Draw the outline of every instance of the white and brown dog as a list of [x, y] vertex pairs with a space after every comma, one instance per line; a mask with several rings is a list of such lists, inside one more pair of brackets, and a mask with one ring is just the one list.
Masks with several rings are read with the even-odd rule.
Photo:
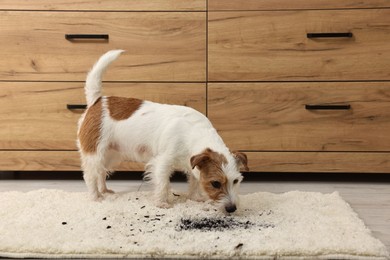
[[113, 193], [106, 186], [106, 177], [124, 160], [146, 163], [146, 176], [154, 185], [156, 205], [160, 207], [171, 207], [168, 201], [170, 178], [174, 171], [182, 171], [188, 176], [189, 184], [189, 198], [198, 201], [204, 201], [210, 199], [216, 202], [227, 212], [231, 213], [237, 209], [238, 199], [238, 187], [243, 178], [240, 172], [240, 167], [248, 171], [246, 154], [239, 152], [230, 152], [208, 119], [203, 114], [189, 107], [174, 105], [162, 104], [131, 98], [108, 96], [101, 96], [101, 79], [105, 69], [124, 51], [120, 50], [112, 50], [103, 55], [97, 62], [87, 76], [85, 90], [88, 108], [79, 121], [78, 136], [78, 145], [81, 156], [84, 178], [90, 194], [94, 200], [99, 200], [105, 192]]

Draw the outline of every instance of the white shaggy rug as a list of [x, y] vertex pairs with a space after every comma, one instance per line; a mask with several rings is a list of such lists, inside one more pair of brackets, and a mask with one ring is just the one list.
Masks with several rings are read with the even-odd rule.
[[0, 257], [56, 257], [60, 258], [73, 257], [114, 257], [185, 258], [292, 259], [387, 259], [389, 255], [384, 245], [372, 235], [348, 204], [337, 193], [329, 194], [298, 192], [290, 192], [282, 194], [258, 193], [241, 196], [241, 209], [233, 215], [226, 216], [218, 212], [210, 205], [192, 201], [186, 201], [183, 195], [171, 194], [175, 203], [172, 209], [155, 208], [151, 200], [151, 193], [143, 192], [112, 195], [101, 203], [88, 200], [86, 193], [67, 192], [56, 190], [38, 190], [26, 193], [16, 192], [0, 192]]

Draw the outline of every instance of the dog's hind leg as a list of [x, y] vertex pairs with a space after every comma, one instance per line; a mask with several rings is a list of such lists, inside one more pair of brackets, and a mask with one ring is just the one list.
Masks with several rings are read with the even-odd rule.
[[117, 152], [113, 151], [107, 151], [105, 155], [104, 165], [105, 165], [104, 169], [104, 173], [99, 176], [98, 181], [98, 186], [99, 192], [103, 194], [108, 193], [113, 193], [115, 192], [107, 188], [106, 184], [106, 180], [109, 175], [112, 174], [122, 161], [121, 154]]
[[106, 174], [104, 167], [101, 163], [101, 160], [95, 155], [84, 155], [80, 158], [82, 159], [83, 177], [86, 183], [89, 193], [90, 196], [92, 200], [98, 201], [102, 199], [102, 195], [99, 191], [98, 184], [99, 186], [99, 181], [101, 178], [101, 176]]
[[109, 174], [110, 173], [106, 171], [108, 170], [105, 170], [100, 173], [98, 177], [98, 189], [101, 194], [112, 193], [114, 193], [115, 192], [107, 188], [106, 184], [106, 180]]

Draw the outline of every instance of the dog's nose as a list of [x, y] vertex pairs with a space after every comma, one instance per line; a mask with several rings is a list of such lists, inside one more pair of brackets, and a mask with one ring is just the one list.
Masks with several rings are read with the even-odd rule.
[[225, 207], [225, 210], [229, 213], [235, 212], [237, 209], [236, 205], [229, 205]]

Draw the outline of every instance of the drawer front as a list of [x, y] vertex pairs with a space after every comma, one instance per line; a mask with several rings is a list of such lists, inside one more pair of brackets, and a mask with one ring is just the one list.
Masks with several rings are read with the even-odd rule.
[[[19, 151], [0, 151], [0, 171], [81, 171], [80, 154], [76, 151]], [[129, 162], [124, 162], [116, 169], [120, 171], [143, 171], [145, 166], [141, 163]]]
[[208, 0], [208, 11], [235, 10], [252, 10], [281, 10], [304, 9], [342, 9], [365, 8], [369, 8], [390, 7], [390, 4], [388, 0], [368, 0], [364, 1], [354, 0], [318, 0], [314, 1], [302, 0], [293, 0], [295, 1], [287, 0], [243, 0], [239, 1], [235, 0]]
[[390, 82], [376, 83], [340, 83], [330, 82], [326, 83], [219, 83], [209, 84], [208, 95], [208, 113], [211, 121], [231, 149], [260, 151], [390, 151], [390, 137], [388, 129], [390, 129]]
[[[321, 172], [360, 173], [390, 173], [390, 153], [372, 153], [350, 152], [346, 153], [338, 152], [333, 152], [329, 153], [321, 152], [246, 152], [251, 172], [313, 172], [317, 173]], [[80, 154], [76, 151], [21, 151], [0, 151], [0, 171], [80, 171]], [[117, 170], [126, 171], [143, 171], [145, 166], [141, 163], [123, 162]]]
[[[74, 81], [84, 81], [87, 72], [101, 54], [109, 50], [121, 48], [127, 51], [108, 71], [104, 79], [112, 81], [205, 81], [206, 63], [206, 19], [205, 13], [198, 12], [64, 12], [0, 12], [0, 40], [2, 44], [0, 66], [0, 80]], [[99, 34], [108, 35], [109, 39], [65, 39], [65, 34]]]
[[[47, 82], [33, 83], [3, 82], [0, 86], [0, 126], [0, 149], [50, 150], [76, 150], [76, 142], [77, 123], [83, 110], [67, 110], [67, 104], [85, 104], [83, 83], [51, 83]], [[197, 83], [129, 83], [111, 83], [104, 85], [104, 94], [129, 97], [133, 97], [165, 103], [184, 105], [192, 107], [205, 114], [205, 84]]]
[[[343, 80], [390, 80], [389, 68], [390, 64], [390, 9], [368, 9], [366, 10], [296, 11], [252, 12], [209, 12], [209, 52], [209, 81], [290, 81]], [[314, 38], [308, 38], [308, 33], [322, 33]], [[352, 33], [352, 37], [335, 37], [348, 35], [341, 35], [336, 33]], [[325, 36], [324, 33], [333, 33]]]
[[301, 152], [247, 152], [249, 166], [251, 171], [266, 172], [289, 172], [300, 173], [304, 172], [309, 173], [311, 172], [316, 173], [324, 172], [353, 173], [390, 173], [390, 153], [386, 152]]
[[0, 10], [68, 10], [99, 11], [99, 10], [106, 11], [108, 10], [113, 11], [185, 11], [192, 10], [201, 11], [206, 9], [206, 0], [147, 0], [103, 0], [99, 1], [93, 0], [73, 1], [61, 0], [20, 0], [16, 1], [12, 0], [0, 0]]

